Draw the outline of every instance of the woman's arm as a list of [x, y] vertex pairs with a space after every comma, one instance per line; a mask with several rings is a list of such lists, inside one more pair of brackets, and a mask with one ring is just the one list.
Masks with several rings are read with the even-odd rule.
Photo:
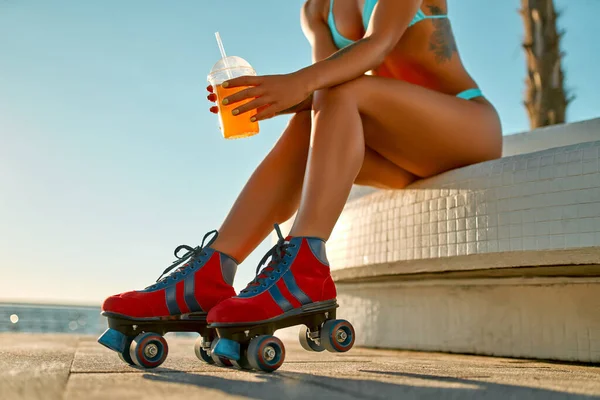
[[301, 26], [305, 36], [312, 48], [312, 52], [313, 64], [328, 58], [338, 50], [334, 43], [328, 26], [324, 18], [323, 12], [324, 8], [324, 0], [307, 0], [303, 7], [301, 17]]
[[[422, 0], [379, 0], [375, 8], [370, 24], [364, 37], [355, 43], [312, 65], [290, 74], [262, 76], [243, 76], [223, 82], [223, 87], [230, 88], [250, 86], [224, 99], [222, 103], [226, 105], [235, 103], [251, 98], [255, 99], [232, 110], [234, 116], [257, 110], [251, 121], [260, 121], [290, 110], [298, 110], [297, 106], [304, 104], [308, 107], [308, 99], [313, 92], [340, 84], [357, 78], [378, 67], [400, 39], [420, 6]], [[321, 47], [325, 33], [326, 26], [317, 24], [318, 19], [313, 15], [314, 19], [307, 19], [307, 26], [310, 22], [313, 27], [308, 29], [309, 39], [314, 42], [313, 59], [318, 60], [326, 54], [326, 47]], [[319, 0], [310, 0], [305, 7], [309, 8], [313, 3], [317, 4]], [[327, 31], [331, 41], [331, 34]]]
[[[357, 78], [380, 65], [388, 54], [395, 46], [403, 35], [409, 24], [421, 5], [422, 0], [379, 0], [373, 13], [369, 27], [364, 37], [351, 45], [336, 52], [327, 58], [297, 72], [302, 76], [308, 86], [307, 88], [309, 92], [334, 86]], [[328, 32], [328, 27], [324, 25]]]
[[[301, 26], [304, 34], [311, 46], [313, 64], [323, 60], [335, 53], [338, 50], [334, 43], [328, 26], [323, 18], [324, 2], [321, 0], [307, 0], [303, 6], [301, 12]], [[292, 107], [277, 113], [279, 115], [299, 112], [312, 109], [312, 105], [313, 93], [303, 101]]]

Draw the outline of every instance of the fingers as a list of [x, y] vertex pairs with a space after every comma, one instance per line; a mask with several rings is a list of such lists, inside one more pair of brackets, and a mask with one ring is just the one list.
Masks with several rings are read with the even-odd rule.
[[223, 105], [227, 105], [235, 103], [246, 99], [260, 97], [262, 93], [261, 89], [257, 87], [253, 87], [246, 89], [242, 90], [229, 96], [222, 101]]
[[258, 113], [254, 116], [251, 119], [252, 122], [260, 121], [272, 118], [276, 116], [273, 106], [269, 106], [262, 109], [260, 109]]
[[[215, 103], [217, 100], [217, 95], [213, 93], [213, 89], [212, 85], [208, 85], [210, 86], [207, 86], [207, 91], [211, 92], [210, 93], [207, 97], [207, 99], [211, 102]], [[211, 113], [218, 114], [219, 111], [218, 106], [213, 106], [209, 109]]]
[[232, 113], [235, 116], [237, 116], [248, 112], [264, 106], [269, 104], [267, 100], [265, 98], [261, 98], [259, 97], [233, 110]]
[[233, 88], [243, 86], [258, 86], [260, 82], [260, 77], [254, 76], [243, 76], [235, 78], [226, 81], [222, 83], [223, 88]]

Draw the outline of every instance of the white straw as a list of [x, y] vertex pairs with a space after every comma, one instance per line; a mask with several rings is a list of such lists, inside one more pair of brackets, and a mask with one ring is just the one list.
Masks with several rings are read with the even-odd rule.
[[219, 48], [222, 58], [227, 69], [227, 74], [230, 79], [232, 78], [231, 72], [229, 70], [229, 66], [227, 62], [227, 57], [219, 32], [215, 33], [216, 38]]

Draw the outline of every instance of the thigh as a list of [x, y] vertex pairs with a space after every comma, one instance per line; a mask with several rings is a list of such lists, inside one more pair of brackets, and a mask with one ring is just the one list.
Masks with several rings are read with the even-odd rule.
[[365, 151], [363, 164], [359, 173], [355, 180], [355, 184], [385, 189], [401, 189], [405, 187], [409, 184], [418, 179], [418, 177], [393, 163], [384, 157], [372, 148], [366, 147]]
[[432, 176], [447, 170], [500, 157], [501, 153], [502, 137], [499, 119], [493, 106], [483, 98], [476, 100], [466, 100], [401, 81], [382, 77], [365, 76], [336, 87], [340, 95], [350, 97], [354, 100], [363, 119], [364, 132], [366, 145], [396, 165], [420, 177]]

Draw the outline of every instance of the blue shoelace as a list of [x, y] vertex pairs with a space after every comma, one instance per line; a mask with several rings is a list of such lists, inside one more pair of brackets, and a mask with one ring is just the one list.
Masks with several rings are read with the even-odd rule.
[[[255, 278], [240, 292], [246, 294], [258, 286], [266, 287], [267, 280], [272, 280], [276, 279], [271, 275], [275, 272], [281, 272], [279, 265], [287, 253], [288, 255], [288, 248], [295, 246], [285, 241], [285, 240], [278, 225], [276, 223], [274, 226], [279, 239], [275, 245], [268, 251], [258, 264], [255, 274]], [[271, 261], [261, 271], [261, 267], [264, 266], [269, 257], [271, 257]]]

